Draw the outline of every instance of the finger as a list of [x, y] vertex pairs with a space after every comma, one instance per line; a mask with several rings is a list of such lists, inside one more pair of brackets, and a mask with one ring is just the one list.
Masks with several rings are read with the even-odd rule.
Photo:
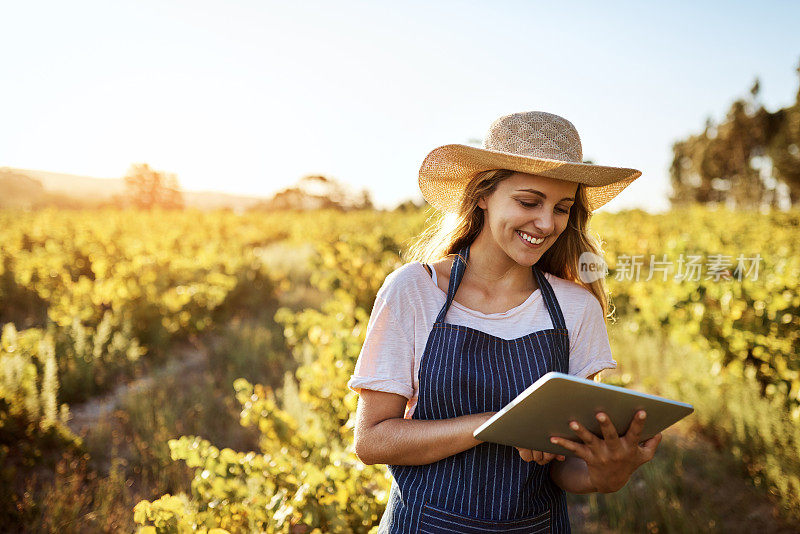
[[646, 414], [645, 410], [639, 410], [635, 415], [633, 420], [625, 434], [624, 439], [627, 439], [630, 444], [639, 444], [641, 433], [645, 424]]
[[543, 451], [532, 450], [530, 449], [526, 449], [530, 454], [531, 458], [539, 464], [543, 465], [547, 463], [552, 460], [556, 455], [552, 453], [547, 453]]
[[543, 457], [542, 464], [545, 464], [551, 461], [557, 456], [553, 453], [543, 452]]
[[589, 447], [581, 443], [564, 438], [553, 436], [549, 439], [553, 443], [561, 446], [567, 449], [580, 458], [581, 458], [588, 462], [594, 457]]
[[601, 431], [606, 442], [610, 449], [617, 449], [621, 448], [622, 444], [617, 431], [610, 418], [604, 412], [597, 412], [596, 417], [600, 423]]
[[570, 427], [585, 444], [591, 447], [596, 447], [600, 440], [592, 433], [577, 421], [570, 421]]
[[529, 449], [517, 447], [514, 447], [518, 450], [521, 457], [525, 462], [529, 462], [533, 460], [532, 451]]
[[660, 432], [651, 438], [646, 441], [643, 448], [646, 450], [648, 460], [652, 458], [655, 454], [656, 449], [661, 441], [663, 436], [661, 432]]

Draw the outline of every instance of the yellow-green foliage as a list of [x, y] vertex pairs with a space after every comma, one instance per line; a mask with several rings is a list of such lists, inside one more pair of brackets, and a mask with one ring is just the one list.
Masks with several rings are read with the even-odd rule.
[[[122, 361], [136, 360], [144, 351], [130, 334], [129, 325], [123, 324], [121, 329], [112, 334], [106, 312], [97, 328], [85, 327], [77, 319], [62, 329], [51, 323], [45, 328], [31, 328], [18, 332], [13, 322], [3, 325], [2, 342], [0, 349], [0, 404], [0, 438], [5, 441], [17, 432], [7, 422], [11, 419], [30, 429], [39, 428], [44, 429], [56, 423], [63, 428], [68, 418], [68, 405], [62, 402], [64, 398], [62, 391], [66, 385], [72, 398], [82, 398], [77, 392], [90, 391], [110, 373], [114, 373]], [[34, 438], [35, 431], [24, 432], [28, 438]]]
[[[275, 285], [285, 290], [298, 282], [271, 257], [278, 241], [285, 250], [313, 244], [313, 283], [329, 297], [320, 307], [295, 313], [284, 307], [276, 315], [299, 366], [278, 391], [238, 379], [235, 394], [242, 405], [241, 422], [261, 431], [260, 451], [243, 453], [217, 449], [198, 435], [170, 441], [173, 459], [181, 459], [196, 470], [191, 497], [165, 497], [137, 505], [137, 521], [145, 531], [178, 532], [220, 528], [233, 532], [289, 532], [291, 523], [301, 523], [330, 532], [360, 532], [375, 524], [385, 505], [389, 479], [384, 466], [364, 466], [353, 454], [352, 434], [357, 395], [345, 387], [362, 343], [374, 296], [387, 274], [400, 265], [399, 253], [423, 227], [427, 213], [334, 212], [259, 214], [181, 212], [0, 212], [0, 320], [21, 322], [4, 329], [1, 373], [0, 431], [7, 431], [11, 415], [23, 417], [28, 428], [47, 428], [66, 393], [74, 399], [109, 385], [122, 369], [173, 339], [204, 332], [236, 313], [261, 308]], [[611, 270], [608, 282], [619, 317], [639, 333], [667, 334], [676, 343], [694, 346], [698, 361], [682, 360], [667, 369], [634, 369], [647, 386], [693, 402], [702, 430], [730, 448], [748, 468], [755, 482], [765, 484], [789, 512], [797, 509], [798, 421], [800, 417], [800, 254], [800, 212], [758, 214], [687, 208], [660, 215], [634, 211], [594, 216], [591, 230], [600, 234]], [[758, 279], [713, 280], [703, 274], [698, 281], [647, 279], [649, 265], [645, 263], [640, 281], [616, 280], [626, 254], [677, 261], [680, 255], [700, 255], [705, 263], [713, 254], [761, 256]], [[5, 350], [15, 336], [22, 352]], [[692, 365], [709, 367], [709, 373], [690, 372]]]
[[[689, 345], [679, 345], [663, 336], [644, 334], [628, 318], [610, 327], [612, 347], [620, 368], [605, 375], [604, 382], [682, 400], [695, 406], [693, 414], [679, 423], [684, 431], [667, 430], [654, 460], [641, 467], [635, 480], [617, 493], [592, 495], [588, 501], [595, 514], [603, 518], [614, 531], [627, 532], [652, 531], [646, 524], [657, 519], [658, 531], [677, 532], [723, 532], [738, 518], [725, 518], [726, 498], [739, 498], [736, 488], [721, 487], [737, 480], [743, 475], [750, 477], [755, 486], [762, 488], [776, 500], [784, 518], [791, 523], [800, 521], [800, 427], [792, 420], [780, 398], [763, 398], [754, 371], [738, 374], [722, 367], [704, 352]], [[685, 440], [699, 432], [702, 442], [710, 440], [714, 450], [721, 451], [710, 458], [706, 449], [695, 450]], [[675, 435], [675, 441], [665, 439], [667, 434]]]
[[[315, 283], [332, 290], [331, 298], [324, 302], [320, 310], [308, 309], [296, 314], [282, 307], [274, 318], [283, 325], [286, 339], [300, 365], [294, 377], [288, 374], [279, 398], [271, 388], [238, 379], [234, 384], [237, 398], [242, 405], [240, 424], [258, 428], [260, 435], [260, 453], [237, 453], [228, 449], [218, 450], [205, 440], [194, 436], [169, 441], [173, 459], [182, 459], [197, 470], [192, 486], [193, 502], [200, 503], [197, 510], [185, 509], [184, 517], [191, 517], [196, 525], [215, 526], [234, 532], [289, 532], [293, 523], [321, 528], [320, 532], [364, 532], [378, 519], [387, 499], [390, 480], [384, 466], [366, 466], [354, 455], [353, 432], [357, 394], [345, 387], [352, 371], [353, 355], [359, 353], [369, 316], [367, 309], [357, 305], [350, 288], [361, 281], [370, 284], [368, 289], [373, 295], [387, 274], [399, 266], [397, 255], [386, 249], [390, 242], [368, 235], [357, 238], [350, 235], [351, 259], [357, 251], [362, 261], [351, 262], [323, 277], [315, 277]], [[342, 244], [317, 241], [321, 260], [315, 263], [319, 266], [345, 249]], [[154, 526], [167, 517], [157, 513], [137, 522]], [[370, 258], [384, 258], [379, 262], [364, 261]], [[144, 500], [139, 507], [151, 505]]]
[[[800, 211], [778, 212], [767, 214], [713, 210], [695, 206], [656, 215], [635, 211], [618, 214], [600, 214], [593, 219], [593, 228], [604, 240], [610, 271], [608, 280], [612, 298], [620, 314], [634, 320], [639, 327], [657, 333], [666, 332], [680, 343], [689, 343], [707, 352], [708, 356], [739, 375], [752, 367], [765, 393], [779, 396], [792, 404], [794, 419], [800, 423], [800, 253]], [[740, 254], [747, 258], [761, 256], [757, 274], [743, 272], [740, 279], [718, 280], [706, 270], [714, 254], [728, 255], [732, 275]], [[699, 256], [703, 268], [698, 281], [673, 280], [681, 254], [685, 260], [691, 255]], [[623, 261], [630, 262], [624, 256], [641, 255], [643, 263], [639, 282], [622, 277]], [[672, 261], [674, 266], [664, 282], [662, 273], [655, 272], [649, 281], [651, 254], [654, 261]]]
[[44, 430], [58, 422], [56, 366], [52, 335], [43, 335], [39, 329], [32, 329], [19, 333], [11, 322], [3, 326], [0, 342], [0, 401], [8, 404], [8, 409], [0, 412], [0, 432], [11, 418], [21, 418]]
[[262, 245], [287, 237], [284, 229], [264, 219], [245, 219], [229, 213], [176, 212], [156, 210], [149, 212], [107, 210], [79, 212], [47, 210], [36, 212], [0, 211], [0, 322], [13, 321], [18, 329], [51, 325], [56, 329], [56, 358], [62, 401], [76, 402], [108, 388], [142, 356], [158, 352], [174, 340], [205, 331], [234, 312], [259, 306], [272, 295], [272, 283], [257, 252]]
[[146, 501], [138, 503], [134, 511], [135, 521], [142, 523], [153, 520], [154, 525], [143, 527], [138, 531], [143, 534], [156, 534], [157, 532], [171, 534], [187, 534], [191, 533], [206, 534], [231, 534], [227, 530], [220, 528], [199, 526], [195, 529], [186, 518], [185, 509], [190, 506], [185, 497], [178, 497], [167, 494], [151, 503]]
[[68, 414], [65, 404], [59, 407], [54, 344], [52, 332], [45, 333], [39, 329], [29, 329], [19, 333], [11, 322], [3, 326], [0, 338], [0, 518], [16, 517], [17, 511], [14, 505], [18, 497], [15, 493], [20, 473], [35, 469], [49, 449], [75, 449], [80, 443], [80, 439], [72, 435], [65, 426]]
[[[191, 490], [193, 499], [183, 507], [178, 520], [206, 528], [216, 526], [231, 532], [289, 532], [292, 524], [301, 524], [319, 527], [313, 532], [363, 532], [378, 519], [388, 496], [389, 479], [384, 466], [364, 466], [354, 454], [352, 432], [357, 395], [345, 387], [351, 371], [351, 355], [363, 342], [368, 315], [344, 291], [337, 290], [332, 299], [324, 303], [322, 311], [306, 310], [294, 317], [283, 308], [276, 318], [285, 322], [286, 335], [296, 357], [304, 362], [296, 372], [299, 382], [288, 374], [279, 398], [271, 388], [238, 379], [234, 384], [237, 399], [242, 405], [240, 424], [257, 427], [261, 435], [259, 452], [242, 453], [213, 447], [207, 440], [192, 436], [169, 441], [173, 459], [182, 459], [196, 471]], [[146, 500], [137, 505], [138, 510], [151, 509], [150, 516], [137, 515], [136, 522], [154, 527], [175, 516], [175, 511], [154, 512]], [[159, 527], [157, 532], [169, 532]]]
[[[261, 434], [261, 454], [223, 453], [197, 438], [183, 438], [171, 444], [175, 455], [198, 469], [191, 493], [199, 508], [193, 524], [245, 530], [250, 527], [278, 532], [293, 521], [332, 532], [363, 531], [379, 517], [388, 487], [387, 472], [375, 466], [362, 466], [352, 454], [352, 427], [357, 397], [345, 387], [360, 348], [373, 297], [386, 275], [399, 266], [399, 247], [419, 228], [420, 219], [405, 218], [406, 228], [390, 224], [402, 218], [391, 214], [382, 225], [362, 214], [326, 220], [324, 235], [315, 227], [314, 245], [320, 254], [311, 262], [316, 270], [315, 285], [332, 293], [320, 310], [309, 309], [295, 314], [282, 308], [276, 316], [300, 365], [294, 377], [288, 376], [281, 392], [237, 380], [237, 397], [243, 405], [241, 423], [257, 426]], [[730, 443], [734, 451], [747, 465], [764, 466], [758, 473], [789, 509], [796, 500], [797, 433], [787, 424], [788, 418], [770, 417], [769, 413], [789, 413], [776, 401], [760, 399], [757, 383], [713, 382], [725, 364], [735, 362], [721, 358], [722, 348], [734, 344], [736, 328], [711, 330], [715, 321], [704, 322], [705, 314], [696, 314], [697, 296], [705, 307], [733, 305], [726, 292], [757, 291], [751, 282], [715, 286], [705, 280], [695, 284], [611, 281], [620, 315], [637, 328], [674, 331], [684, 342], [707, 332], [720, 336], [713, 341], [720, 354], [708, 354], [703, 363], [717, 374], [692, 373], [683, 366], [641, 372], [649, 387], [692, 401], [703, 414], [702, 422]], [[662, 217], [634, 213], [629, 220], [613, 214], [597, 220], [599, 227], [606, 229], [616, 254], [637, 253], [661, 246], [666, 254], [687, 250], [681, 240], [697, 243], [700, 253], [734, 253], [726, 240], [710, 240], [705, 233], [723, 230], [710, 224], [721, 216], [701, 211]], [[792, 275], [794, 260], [773, 259], [761, 268]], [[731, 366], [725, 377], [744, 376], [743, 367]], [[266, 503], [252, 506], [251, 486]], [[756, 329], [764, 325], [753, 320], [735, 326]], [[748, 408], [739, 412], [727, 404], [739, 405], [744, 394]], [[338, 499], [324, 494], [327, 487], [339, 488]], [[794, 287], [796, 280], [784, 275], [780, 283]], [[773, 335], [794, 336], [792, 329], [775, 331]], [[758, 224], [769, 228], [773, 220], [764, 216]], [[790, 361], [795, 357], [791, 349], [782, 354]], [[237, 466], [223, 469], [219, 464], [224, 455], [226, 464]], [[726, 390], [738, 397], [726, 403]], [[751, 232], [749, 247], [759, 243]], [[795, 305], [771, 302], [767, 307]], [[213, 482], [225, 472], [225, 482]], [[786, 347], [780, 339], [772, 347]], [[717, 423], [727, 417], [729, 424]], [[747, 255], [752, 248], [741, 249]]]
[[702, 428], [703, 433], [713, 438], [742, 462], [755, 484], [764, 487], [776, 497], [788, 515], [800, 521], [800, 426], [790, 415], [782, 399], [778, 396], [762, 397], [754, 368], [748, 368], [742, 373], [709, 360], [704, 353], [695, 348], [678, 349], [674, 347], [656, 357], [641, 354], [630, 366], [629, 372], [647, 378], [643, 381], [648, 390], [673, 398], [686, 399], [696, 407], [693, 417]]

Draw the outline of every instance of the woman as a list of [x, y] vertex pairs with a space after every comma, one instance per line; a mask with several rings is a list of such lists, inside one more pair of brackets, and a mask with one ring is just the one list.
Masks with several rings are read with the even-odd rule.
[[581, 280], [580, 254], [600, 252], [586, 229], [590, 214], [642, 174], [639, 170], [584, 164], [578, 132], [568, 120], [542, 111], [506, 115], [492, 123], [482, 149], [455, 144], [437, 148], [426, 157], [420, 172], [420, 187], [428, 203], [445, 212], [457, 214], [456, 225], [430, 228], [412, 250], [411, 260], [388, 276], [376, 297], [364, 344], [348, 386], [360, 393], [355, 434], [356, 454], [366, 463], [386, 463], [393, 477], [389, 501], [378, 532], [571, 532], [564, 493], [614, 492], [623, 486], [637, 467], [653, 458], [661, 433], [639, 445], [643, 410], [622, 438], [602, 412], [597, 414], [604, 436], [600, 439], [579, 424], [574, 430], [581, 442], [559, 439], [553, 441], [575, 454], [569, 457], [475, 440], [472, 432], [546, 372], [557, 371], [592, 378], [603, 368], [614, 368], [605, 323], [608, 306], [603, 280]]

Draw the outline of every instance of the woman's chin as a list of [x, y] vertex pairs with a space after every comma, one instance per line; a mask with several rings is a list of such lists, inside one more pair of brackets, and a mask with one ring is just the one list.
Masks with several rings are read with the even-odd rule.
[[529, 267], [533, 266], [541, 257], [541, 251], [535, 250], [526, 249], [519, 252], [515, 252], [515, 254], [510, 256], [514, 259], [514, 261], [520, 265], [524, 266]]

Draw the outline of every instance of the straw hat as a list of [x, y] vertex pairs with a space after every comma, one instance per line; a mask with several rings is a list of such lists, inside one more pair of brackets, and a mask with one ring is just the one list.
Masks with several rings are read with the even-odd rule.
[[529, 111], [502, 116], [493, 122], [483, 143], [483, 149], [460, 144], [450, 144], [438, 147], [428, 154], [421, 165], [419, 176], [419, 186], [426, 201], [437, 209], [448, 212], [457, 212], [467, 183], [479, 172], [492, 169], [505, 169], [555, 178], [585, 184], [589, 203], [588, 210], [593, 211], [608, 202], [642, 174], [640, 170], [583, 163], [581, 142], [577, 131], [571, 122], [557, 115], [540, 111]]

